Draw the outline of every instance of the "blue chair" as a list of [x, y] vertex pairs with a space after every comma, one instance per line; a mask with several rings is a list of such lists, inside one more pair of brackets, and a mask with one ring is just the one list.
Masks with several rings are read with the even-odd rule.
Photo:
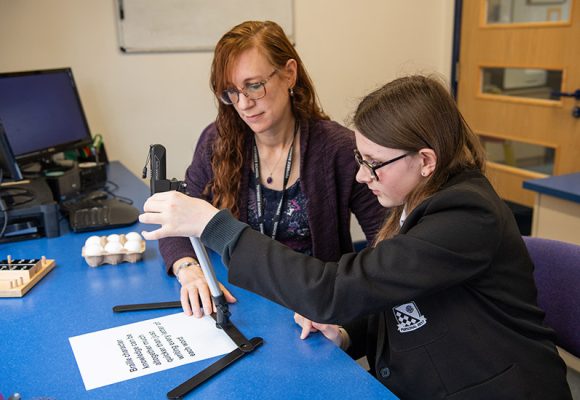
[[553, 240], [533, 237], [523, 237], [535, 267], [534, 276], [538, 292], [538, 302], [540, 306], [546, 313], [545, 323], [556, 331], [557, 339], [557, 345], [575, 356], [580, 358], [580, 245]]
[[545, 312], [545, 323], [556, 332], [556, 345], [577, 358], [562, 355], [568, 366], [568, 382], [572, 391], [574, 399], [580, 399], [580, 372], [577, 368], [580, 363], [580, 313], [580, 245], [573, 244], [554, 240], [524, 236], [523, 238], [535, 267], [534, 276], [538, 292], [538, 304]]

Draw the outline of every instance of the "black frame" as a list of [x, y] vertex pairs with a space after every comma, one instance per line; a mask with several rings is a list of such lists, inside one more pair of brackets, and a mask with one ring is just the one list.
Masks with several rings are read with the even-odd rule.
[[458, 71], [457, 67], [459, 64], [460, 49], [461, 33], [461, 26], [462, 8], [463, 0], [455, 0], [454, 15], [453, 45], [452, 49], [451, 72], [451, 93], [457, 102], [458, 96]]
[[0, 183], [8, 179], [16, 181], [24, 179], [17, 163], [13, 154], [12, 149], [7, 139], [1, 119], [0, 122], [0, 170], [2, 171], [1, 176]]
[[375, 165], [372, 164], [363, 158], [357, 148], [353, 150], [356, 162], [360, 166], [364, 165], [370, 170], [371, 174], [375, 180], [379, 180], [376, 170], [388, 165], [408, 156], [411, 153], [406, 153], [391, 159], [384, 162], [379, 163]]

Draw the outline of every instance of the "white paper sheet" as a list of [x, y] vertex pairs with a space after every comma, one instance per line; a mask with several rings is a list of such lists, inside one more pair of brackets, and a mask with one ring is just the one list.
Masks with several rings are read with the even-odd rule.
[[69, 338], [86, 390], [92, 389], [176, 367], [227, 353], [236, 348], [232, 340], [221, 330], [216, 328], [214, 320], [208, 316], [199, 319], [180, 313], [90, 333]]

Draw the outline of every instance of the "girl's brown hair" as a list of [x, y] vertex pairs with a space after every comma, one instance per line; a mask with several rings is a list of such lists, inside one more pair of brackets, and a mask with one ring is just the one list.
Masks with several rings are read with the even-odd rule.
[[239, 116], [233, 106], [224, 104], [218, 99], [221, 92], [231, 86], [232, 69], [239, 54], [256, 47], [276, 69], [282, 70], [291, 58], [297, 62], [297, 79], [294, 87], [291, 106], [296, 120], [319, 119], [328, 119], [318, 102], [313, 84], [298, 54], [280, 26], [272, 21], [246, 21], [234, 27], [222, 37], [216, 45], [211, 70], [210, 86], [218, 101], [218, 114], [216, 120], [218, 136], [213, 148], [213, 153], [211, 161], [214, 177], [205, 188], [204, 195], [212, 197], [212, 204], [219, 208], [229, 208], [234, 215], [239, 216], [239, 210], [237, 202], [243, 166], [245, 140], [252, 132]]
[[410, 213], [418, 204], [439, 190], [448, 181], [449, 177], [465, 169], [477, 169], [483, 172], [485, 165], [485, 152], [478, 138], [469, 127], [459, 111], [454, 100], [442, 84], [433, 78], [422, 76], [410, 76], [394, 80], [366, 96], [357, 107], [353, 120], [356, 129], [363, 135], [375, 143], [385, 147], [404, 150], [408, 152], [415, 153], [424, 148], [431, 148], [437, 156], [436, 166], [431, 176], [426, 179], [409, 194], [404, 205], [394, 207], [377, 236], [375, 242], [392, 237], [399, 231], [399, 221], [404, 208]]

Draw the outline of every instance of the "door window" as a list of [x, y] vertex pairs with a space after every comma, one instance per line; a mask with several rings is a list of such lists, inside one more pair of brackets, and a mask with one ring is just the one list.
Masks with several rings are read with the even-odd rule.
[[527, 68], [484, 68], [482, 70], [482, 84], [481, 91], [482, 93], [506, 96], [550, 100], [559, 100], [557, 93], [561, 91], [563, 71], [559, 70], [533, 69]]
[[572, 0], [487, 0], [486, 21], [488, 25], [499, 24], [516, 24], [542, 22], [564, 22], [569, 20], [570, 6]]
[[530, 171], [551, 175], [553, 174], [554, 167], [555, 149], [551, 147], [498, 137], [494, 137], [483, 135], [479, 135], [480, 139], [487, 153], [488, 161]]

